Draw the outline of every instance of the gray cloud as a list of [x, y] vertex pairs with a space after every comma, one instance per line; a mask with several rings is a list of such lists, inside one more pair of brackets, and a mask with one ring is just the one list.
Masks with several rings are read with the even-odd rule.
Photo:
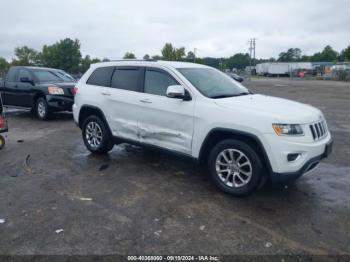
[[322, 49], [325, 45], [330, 44], [338, 51], [350, 44], [350, 1], [342, 0], [325, 1], [311, 0], [287, 0], [283, 1], [273, 0], [258, 1], [206, 0], [177, 0], [169, 1], [154, 0], [142, 1], [130, 0], [126, 1], [112, 0], [77, 0], [73, 1], [63, 0], [24, 0], [12, 1], [0, 0], [0, 9], [2, 13], [0, 17], [0, 55], [11, 60], [14, 47], [26, 45], [40, 50], [44, 44], [51, 44], [66, 37], [77, 38], [81, 41], [83, 55], [89, 54], [95, 57], [116, 59], [122, 57], [125, 52], [132, 51], [140, 58], [145, 54], [160, 54], [160, 50], [165, 42], [171, 42], [176, 46], [184, 46], [189, 50], [197, 47], [199, 56], [228, 56], [238, 52], [247, 52], [247, 42], [250, 37], [258, 38], [257, 57], [275, 57], [281, 52], [290, 47], [300, 47], [305, 54], [311, 54]]

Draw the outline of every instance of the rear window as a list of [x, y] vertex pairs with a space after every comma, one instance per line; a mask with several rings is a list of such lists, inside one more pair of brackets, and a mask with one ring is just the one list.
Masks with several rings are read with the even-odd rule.
[[117, 68], [117, 69], [114, 73], [112, 79], [112, 87], [114, 88], [132, 91], [136, 91], [139, 92], [141, 91], [142, 81], [142, 70], [139, 68]]
[[110, 87], [111, 80], [114, 69], [114, 67], [102, 67], [95, 69], [95, 70], [91, 75], [87, 81], [87, 84], [100, 86], [109, 87]]

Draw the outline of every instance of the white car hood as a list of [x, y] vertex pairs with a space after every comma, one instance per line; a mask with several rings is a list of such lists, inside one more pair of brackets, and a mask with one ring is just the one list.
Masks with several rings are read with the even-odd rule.
[[320, 110], [316, 108], [309, 105], [281, 98], [257, 94], [247, 95], [235, 97], [216, 99], [215, 102], [217, 105], [237, 111], [237, 110], [242, 109], [257, 111], [265, 115], [269, 115], [274, 118], [280, 121], [280, 123], [292, 123], [305, 124], [314, 122], [319, 120], [322, 118], [322, 114]]

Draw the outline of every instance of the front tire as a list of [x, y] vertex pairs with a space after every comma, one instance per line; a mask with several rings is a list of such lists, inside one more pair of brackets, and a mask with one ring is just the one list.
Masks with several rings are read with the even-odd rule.
[[50, 112], [48, 104], [45, 98], [41, 97], [39, 98], [38, 98], [36, 102], [36, 106], [35, 111], [37, 116], [39, 120], [45, 121], [49, 119], [50, 115]]
[[262, 174], [262, 163], [255, 151], [251, 146], [244, 142], [232, 139], [228, 139], [220, 142], [214, 146], [209, 155], [208, 164], [211, 178], [216, 186], [224, 192], [237, 196], [247, 196], [256, 190], [261, 180]]
[[93, 153], [98, 154], [104, 154], [109, 152], [113, 148], [114, 144], [112, 141], [112, 136], [106, 123], [97, 116], [93, 115], [87, 118], [84, 122], [82, 128], [82, 134], [84, 143], [88, 150]]

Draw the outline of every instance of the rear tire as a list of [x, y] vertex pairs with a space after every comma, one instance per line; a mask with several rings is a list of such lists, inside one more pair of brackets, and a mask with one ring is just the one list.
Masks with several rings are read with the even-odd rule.
[[237, 196], [247, 196], [256, 190], [262, 178], [262, 162], [259, 157], [251, 146], [244, 142], [232, 139], [228, 139], [220, 142], [214, 146], [209, 155], [208, 160], [208, 166], [211, 178], [216, 186], [224, 192]]
[[45, 121], [49, 119], [50, 115], [50, 112], [48, 104], [45, 98], [41, 97], [39, 98], [38, 98], [36, 102], [36, 106], [35, 111], [37, 116], [39, 120]]
[[114, 146], [111, 133], [106, 123], [101, 119], [97, 116], [93, 115], [86, 118], [84, 122], [82, 128], [82, 134], [84, 143], [88, 150], [93, 153], [98, 154], [104, 154], [109, 152]]

